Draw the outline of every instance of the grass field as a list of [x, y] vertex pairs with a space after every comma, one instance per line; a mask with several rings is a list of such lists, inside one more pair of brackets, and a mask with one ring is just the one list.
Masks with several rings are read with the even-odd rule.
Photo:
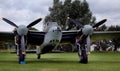
[[118, 52], [113, 53], [115, 52], [94, 52], [89, 55], [89, 63], [87, 64], [80, 64], [78, 63], [79, 59], [77, 55], [77, 53], [55, 53], [45, 54], [41, 56], [43, 57], [39, 60], [36, 59], [36, 55], [34, 54], [27, 54], [26, 60], [27, 62], [27, 64], [23, 65], [18, 64], [18, 60], [16, 54], [6, 53], [0, 53], [0, 71], [120, 71], [120, 53]]

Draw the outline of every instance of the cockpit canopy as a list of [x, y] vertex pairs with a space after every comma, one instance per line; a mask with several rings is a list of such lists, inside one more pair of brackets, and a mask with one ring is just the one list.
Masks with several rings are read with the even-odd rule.
[[44, 26], [44, 31], [48, 31], [50, 27], [54, 26], [58, 26], [57, 22], [47, 22]]

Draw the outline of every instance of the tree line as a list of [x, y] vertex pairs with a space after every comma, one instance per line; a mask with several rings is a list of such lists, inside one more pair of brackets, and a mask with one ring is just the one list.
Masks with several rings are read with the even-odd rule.
[[[45, 17], [44, 24], [45, 26], [47, 22], [57, 22], [62, 28], [62, 30], [66, 30], [67, 28], [74, 29], [79, 29], [82, 27], [74, 26], [76, 25], [68, 21], [67, 17], [69, 16], [71, 18], [75, 20], [81, 24], [83, 25], [88, 24], [94, 25], [96, 22], [96, 18], [90, 10], [89, 5], [86, 0], [73, 0], [75, 1], [69, 0], [65, 0], [64, 2], [59, 0], [53, 0], [53, 6], [48, 8], [50, 9], [49, 10], [50, 14], [49, 14]], [[119, 25], [113, 26], [109, 26], [109, 27], [105, 25], [103, 25], [95, 29], [97, 31], [105, 31], [103, 30], [112, 31], [120, 31], [120, 27]]]
[[95, 31], [120, 31], [120, 26], [118, 25], [112, 26], [114, 25], [109, 26], [103, 25], [95, 29]]

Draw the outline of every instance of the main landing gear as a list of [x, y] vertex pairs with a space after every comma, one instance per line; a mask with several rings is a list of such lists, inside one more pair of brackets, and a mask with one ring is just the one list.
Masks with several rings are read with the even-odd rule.
[[19, 50], [19, 55], [18, 56], [19, 60], [19, 64], [26, 64], [25, 59], [25, 52], [21, 50]]
[[[20, 64], [26, 64], [25, 60], [26, 52], [27, 51], [25, 51], [27, 46], [26, 45], [26, 41], [24, 39], [26, 37], [14, 36], [18, 38], [15, 38], [16, 42], [15, 41], [17, 52], [19, 63]], [[24, 40], [21, 41], [22, 38]]]
[[26, 52], [21, 49], [20, 45], [16, 45], [17, 51], [17, 53], [19, 64], [26, 64], [25, 60]]
[[85, 45], [81, 46], [78, 44], [77, 43], [78, 55], [80, 59], [79, 63], [87, 64], [88, 62], [88, 54], [87, 56]]
[[41, 58], [40, 47], [41, 46], [36, 46], [36, 49], [37, 59], [40, 59]]

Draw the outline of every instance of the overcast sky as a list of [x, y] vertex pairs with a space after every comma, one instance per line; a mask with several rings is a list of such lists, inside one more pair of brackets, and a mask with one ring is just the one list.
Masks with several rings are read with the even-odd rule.
[[[0, 0], [0, 18], [3, 17], [7, 18], [12, 21], [16, 23], [18, 25], [23, 24], [27, 25], [33, 21], [40, 17], [44, 19], [45, 16], [49, 14], [48, 8], [51, 6], [52, 6], [53, 0]], [[120, 22], [119, 18], [120, 20], [120, 6], [119, 8], [120, 4], [120, 1], [118, 0], [87, 0], [89, 4], [90, 9], [92, 12], [95, 17], [96, 15], [97, 21], [104, 19], [102, 18], [107, 18], [108, 20], [105, 24], [109, 26], [112, 25], [120, 25], [119, 22]], [[0, 19], [0, 31], [11, 31], [15, 28], [10, 25], [6, 23]], [[43, 24], [42, 26], [43, 21], [40, 22], [40, 23], [34, 26], [35, 27], [40, 30], [42, 30], [42, 28]]]

